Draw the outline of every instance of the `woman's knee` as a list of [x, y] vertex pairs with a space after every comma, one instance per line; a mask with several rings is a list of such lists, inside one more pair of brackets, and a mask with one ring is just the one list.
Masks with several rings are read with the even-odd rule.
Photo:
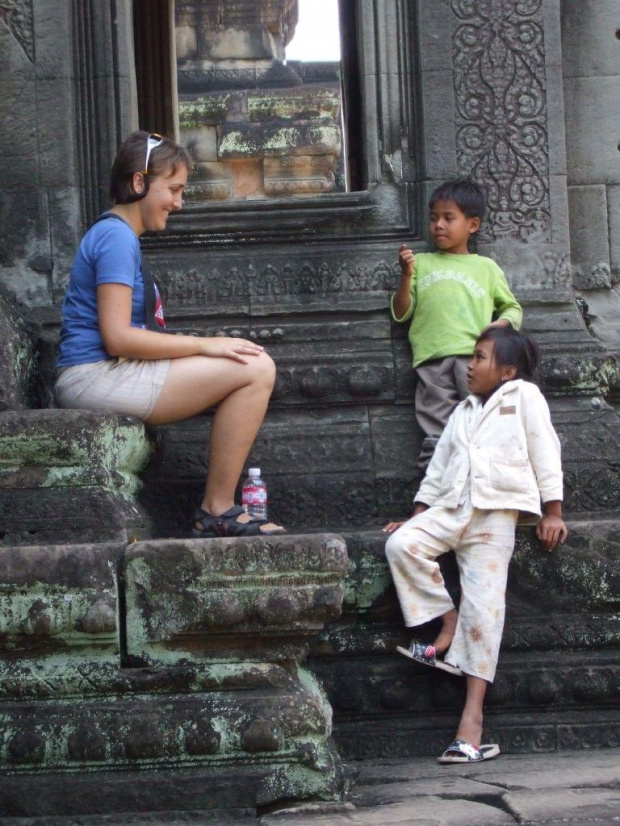
[[276, 372], [276, 366], [272, 358], [267, 353], [263, 351], [256, 359], [254, 363], [255, 380], [266, 384], [271, 390], [275, 382]]

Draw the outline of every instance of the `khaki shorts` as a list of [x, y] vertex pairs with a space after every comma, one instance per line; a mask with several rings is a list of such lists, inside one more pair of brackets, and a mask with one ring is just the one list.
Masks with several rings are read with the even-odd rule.
[[113, 359], [61, 368], [55, 387], [56, 404], [63, 408], [98, 410], [110, 410], [122, 415], [134, 416], [145, 421], [152, 413], [165, 383], [170, 363], [170, 359], [156, 360]]

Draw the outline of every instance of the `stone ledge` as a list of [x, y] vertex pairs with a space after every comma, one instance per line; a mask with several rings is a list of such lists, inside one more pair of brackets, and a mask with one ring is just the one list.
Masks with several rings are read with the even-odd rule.
[[112, 413], [80, 410], [41, 409], [35, 410], [3, 411], [0, 417], [0, 487], [11, 489], [63, 487], [93, 485], [130, 495], [138, 488], [137, 474], [146, 464], [151, 451], [143, 424], [134, 418], [118, 416]]
[[340, 155], [342, 150], [340, 129], [337, 124], [327, 119], [321, 122], [311, 121], [289, 125], [273, 125], [230, 123], [220, 127], [221, 132], [217, 156], [222, 160], [241, 160], [253, 158], [274, 157], [292, 155]]
[[229, 661], [233, 659], [274, 662], [288, 658], [299, 659], [305, 649], [308, 637], [321, 629], [324, 623], [339, 616], [342, 602], [341, 581], [347, 570], [346, 545], [340, 537], [326, 534], [242, 539], [166, 540], [136, 543], [128, 548], [125, 557], [127, 632], [127, 654], [133, 664], [171, 664], [179, 662]]

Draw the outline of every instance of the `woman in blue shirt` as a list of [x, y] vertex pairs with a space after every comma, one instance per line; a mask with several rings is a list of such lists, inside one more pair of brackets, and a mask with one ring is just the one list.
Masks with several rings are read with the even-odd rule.
[[138, 131], [129, 136], [120, 148], [111, 172], [111, 209], [85, 234], [75, 257], [63, 309], [56, 395], [60, 407], [112, 410], [120, 414], [132, 415], [153, 426], [190, 418], [218, 404], [212, 425], [208, 473], [203, 501], [194, 516], [193, 535], [205, 537], [282, 533], [283, 528], [248, 516], [234, 502], [235, 489], [244, 464], [265, 415], [275, 378], [275, 365], [259, 344], [239, 338], [162, 335], [156, 328], [164, 325], [160, 297], [141, 260], [139, 237], [145, 232], [165, 229], [169, 213], [180, 209], [191, 161], [187, 150], [167, 138]]

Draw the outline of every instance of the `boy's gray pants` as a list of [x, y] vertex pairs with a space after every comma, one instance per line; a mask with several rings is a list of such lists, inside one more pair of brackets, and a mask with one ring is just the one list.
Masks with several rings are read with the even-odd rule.
[[444, 429], [451, 414], [458, 403], [469, 395], [466, 377], [468, 365], [472, 356], [450, 356], [442, 359], [431, 360], [421, 364], [416, 368], [418, 379], [415, 397], [415, 410], [418, 423], [425, 436], [419, 458], [419, 468], [425, 472], [439, 438]]

